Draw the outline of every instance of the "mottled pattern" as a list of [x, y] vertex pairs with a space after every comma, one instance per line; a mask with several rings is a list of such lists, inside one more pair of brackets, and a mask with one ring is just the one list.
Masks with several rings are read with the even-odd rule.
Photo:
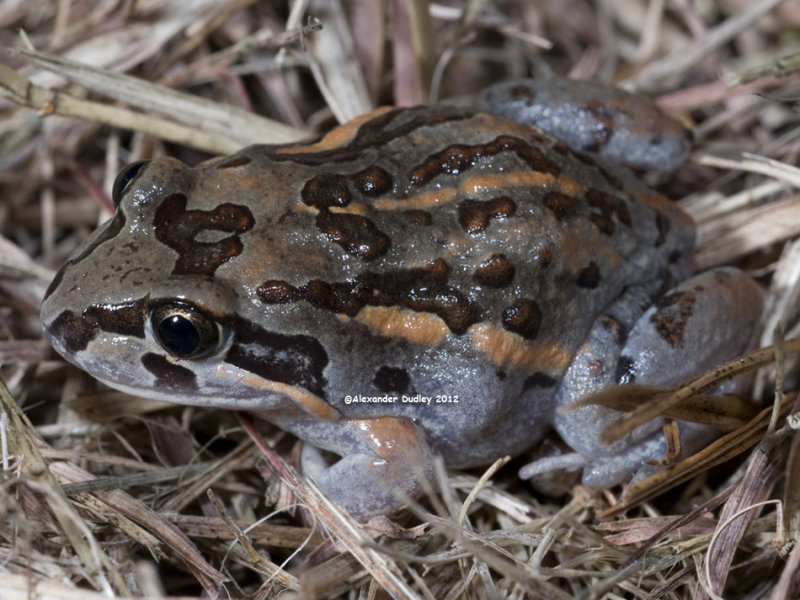
[[[115, 187], [116, 215], [60, 270], [45, 299], [41, 318], [47, 337], [67, 359], [111, 385], [130, 392], [174, 402], [249, 410], [344, 458], [317, 476], [321, 486], [359, 518], [391, 510], [397, 503], [392, 490], [420, 491], [420, 473], [430, 474], [435, 453], [457, 467], [475, 465], [520, 452], [541, 438], [554, 420], [563, 435], [579, 430], [571, 444], [594, 461], [598, 416], [559, 418], [555, 407], [613, 382], [617, 372], [638, 380], [651, 376], [636, 355], [659, 359], [643, 349], [646, 338], [670, 346], [701, 344], [679, 302], [644, 312], [673, 285], [687, 276], [694, 229], [687, 216], [624, 172], [611, 171], [532, 126], [470, 109], [442, 106], [377, 111], [334, 130], [313, 143], [284, 146], [261, 145], [190, 168], [174, 159], [160, 158], [124, 170]], [[591, 144], [606, 147], [616, 123], [601, 105], [584, 106], [603, 124]], [[521, 86], [511, 92], [527, 105], [534, 88]]]
[[489, 226], [491, 218], [498, 219], [503, 219], [514, 215], [516, 211], [516, 205], [510, 197], [506, 196], [489, 199], [491, 200], [467, 199], [460, 202], [459, 207], [459, 222], [461, 226], [467, 233], [476, 234], [483, 232]]
[[381, 366], [378, 370], [375, 375], [373, 382], [379, 391], [387, 393], [391, 392], [404, 394], [409, 391], [411, 381], [408, 373], [405, 369], [385, 366]]
[[542, 321], [542, 311], [534, 300], [523, 298], [514, 303], [512, 306], [504, 310], [502, 320], [504, 327], [510, 331], [530, 340], [536, 338]]
[[316, 307], [355, 317], [364, 306], [401, 307], [424, 313], [432, 313], [438, 315], [453, 333], [462, 333], [478, 319], [475, 306], [458, 290], [448, 285], [451, 269], [441, 258], [430, 265], [417, 269], [391, 271], [386, 273], [364, 271], [351, 282], [327, 282], [316, 279], [300, 287], [294, 287], [284, 281], [265, 281], [258, 289], [258, 296], [264, 303], [271, 304], [305, 301]]
[[[162, 200], [154, 215], [153, 226], [157, 240], [177, 252], [178, 256], [173, 269], [174, 275], [200, 275], [213, 276], [218, 267], [227, 261], [241, 254], [244, 246], [240, 236], [254, 226], [254, 218], [247, 207], [226, 202], [218, 205], [210, 210], [187, 210], [187, 197], [180, 192], [168, 196]], [[216, 231], [232, 234], [214, 242], [204, 241], [201, 237], [204, 233]]]
[[657, 310], [651, 317], [651, 321], [659, 335], [672, 346], [678, 346], [682, 343], [683, 333], [691, 316], [696, 298], [692, 292], [687, 291], [669, 294], [657, 302]]
[[499, 154], [513, 153], [533, 171], [550, 174], [557, 176], [560, 170], [557, 164], [545, 157], [541, 150], [522, 139], [510, 136], [500, 136], [486, 144], [474, 144], [469, 146], [460, 144], [452, 145], [427, 157], [423, 163], [411, 169], [410, 178], [410, 183], [416, 187], [428, 183], [440, 175], [460, 175], [479, 164], [483, 161]]
[[499, 288], [507, 286], [511, 284], [514, 278], [515, 270], [514, 264], [504, 254], [494, 254], [487, 260], [479, 265], [475, 271], [474, 278], [476, 282], [482, 285]]

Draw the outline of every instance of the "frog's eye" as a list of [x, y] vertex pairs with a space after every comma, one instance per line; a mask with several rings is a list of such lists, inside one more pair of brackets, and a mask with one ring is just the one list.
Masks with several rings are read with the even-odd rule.
[[123, 168], [118, 174], [113, 185], [112, 192], [112, 198], [115, 207], [117, 208], [127, 187], [150, 161], [138, 161], [130, 164]]
[[151, 322], [154, 334], [159, 344], [169, 353], [180, 358], [201, 358], [207, 355], [219, 346], [222, 337], [219, 325], [209, 317], [192, 306], [184, 303], [171, 303], [156, 307], [151, 314]]

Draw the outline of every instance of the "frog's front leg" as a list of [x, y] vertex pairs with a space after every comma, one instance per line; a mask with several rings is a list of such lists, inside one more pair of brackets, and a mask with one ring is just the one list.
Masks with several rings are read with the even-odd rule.
[[[616, 383], [635, 383], [668, 387], [690, 378], [750, 349], [756, 334], [761, 305], [761, 293], [756, 283], [747, 274], [735, 269], [719, 269], [695, 276], [667, 293], [639, 317], [627, 335], [626, 319], [631, 313], [631, 292], [599, 318], [573, 362], [559, 391], [554, 426], [570, 446], [586, 458], [583, 476], [583, 482], [597, 487], [619, 483], [639, 468], [647, 470], [644, 461], [662, 459], [666, 449], [660, 419], [643, 425], [612, 445], [600, 443], [600, 434], [608, 425], [621, 417], [622, 413], [597, 405], [574, 407], [574, 401]], [[687, 455], [715, 434], [709, 427], [680, 422], [682, 448]], [[736, 381], [718, 387], [718, 392], [736, 393]]]
[[390, 416], [366, 418], [339, 417], [328, 421], [314, 418], [285, 420], [267, 414], [269, 420], [316, 446], [339, 455], [341, 459], [330, 466], [314, 465], [312, 461], [303, 461], [304, 474], [309, 475], [331, 499], [345, 509], [357, 520], [364, 521], [373, 516], [393, 513], [402, 506], [407, 498], [417, 498], [422, 491], [425, 481], [431, 481], [435, 455], [423, 430], [408, 418]]

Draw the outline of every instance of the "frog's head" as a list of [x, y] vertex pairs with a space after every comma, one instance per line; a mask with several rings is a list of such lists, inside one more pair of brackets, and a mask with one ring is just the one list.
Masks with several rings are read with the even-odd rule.
[[[314, 338], [270, 331], [243, 316], [242, 304], [257, 301], [230, 284], [243, 278], [246, 235], [254, 226], [254, 217], [246, 205], [218, 199], [207, 190], [220, 188], [220, 182], [208, 168], [199, 173], [174, 159], [163, 158], [131, 165], [121, 172], [114, 185], [115, 216], [95, 233], [60, 270], [46, 293], [41, 314], [44, 331], [54, 348], [69, 361], [110, 386], [141, 396], [188, 404], [242, 408], [269, 407], [269, 397], [286, 398], [288, 392], [321, 394], [327, 355]], [[226, 190], [227, 197], [237, 197], [238, 190]]]

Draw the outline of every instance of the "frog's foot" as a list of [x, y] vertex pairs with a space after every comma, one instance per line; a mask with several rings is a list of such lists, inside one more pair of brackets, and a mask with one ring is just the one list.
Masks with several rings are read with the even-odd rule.
[[[617, 442], [607, 445], [600, 442], [601, 433], [611, 423], [623, 417], [623, 413], [597, 405], [574, 406], [575, 401], [611, 385], [630, 383], [670, 387], [749, 350], [755, 338], [761, 305], [761, 293], [756, 283], [747, 274], [735, 269], [719, 269], [695, 276], [670, 291], [640, 317], [625, 337], [626, 323], [613, 315], [626, 313], [619, 306], [611, 307], [610, 313], [600, 317], [571, 365], [559, 391], [554, 426], [565, 441], [588, 460], [584, 470], [584, 483], [597, 486], [611, 485], [623, 481], [634, 471], [651, 468], [645, 461], [662, 459], [667, 451], [661, 430], [664, 420], [658, 419], [642, 425]], [[695, 451], [715, 433], [708, 427], [680, 422], [682, 454], [687, 455]], [[737, 381], [718, 388], [718, 392], [737, 393]]]
[[374, 516], [392, 514], [410, 499], [418, 497], [424, 489], [425, 481], [432, 481], [434, 454], [422, 430], [406, 417], [379, 417], [379, 418], [345, 419], [335, 422], [337, 440], [333, 444], [321, 437], [315, 437], [319, 444], [341, 455], [341, 459], [328, 467], [317, 450], [304, 450], [302, 465], [304, 473], [312, 478], [327, 495], [359, 521], [365, 521]]
[[[594, 487], [608, 487], [624, 481], [632, 483], [645, 478], [663, 467], [656, 463], [668, 453], [665, 436], [659, 432], [615, 456], [598, 457], [587, 462], [583, 468], [582, 483]], [[686, 422], [679, 422], [681, 445], [681, 456], [685, 457], [696, 453], [718, 436], [717, 432], [712, 427]]]

